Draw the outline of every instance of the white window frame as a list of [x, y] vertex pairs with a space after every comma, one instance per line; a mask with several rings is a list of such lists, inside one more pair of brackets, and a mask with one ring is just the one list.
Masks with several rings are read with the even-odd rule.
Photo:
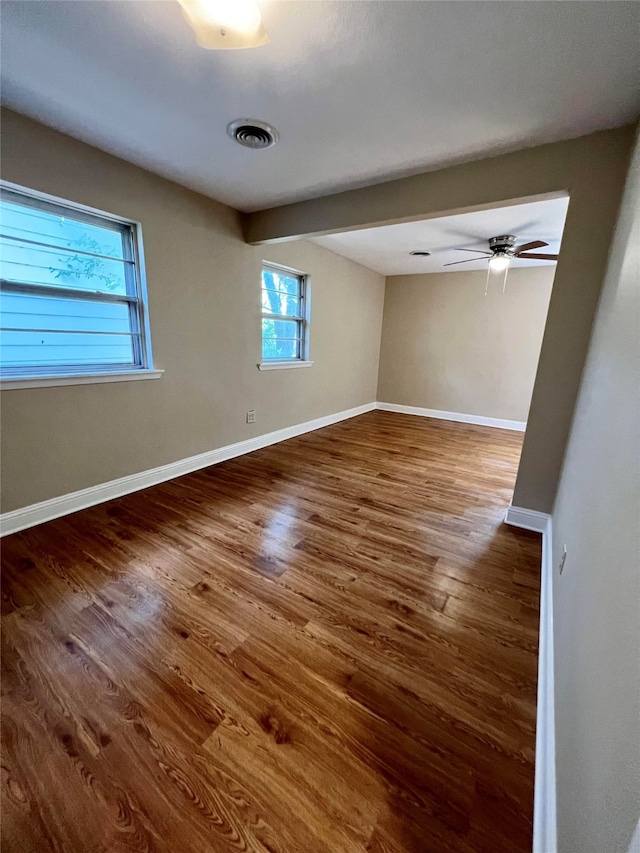
[[260, 344], [262, 353], [262, 319], [271, 319], [288, 321], [296, 320], [300, 329], [300, 337], [299, 352], [297, 356], [285, 359], [263, 359], [257, 366], [261, 371], [311, 367], [313, 363], [309, 358], [311, 284], [309, 275], [298, 270], [268, 261], [262, 260], [260, 275], [261, 294], [263, 287], [263, 271], [267, 269], [277, 273], [295, 277], [299, 282], [299, 296], [301, 311], [300, 317], [293, 317], [289, 315], [276, 315], [265, 311], [261, 311], [261, 329]]
[[89, 291], [52, 286], [42, 286], [0, 279], [0, 287], [3, 292], [16, 293], [47, 294], [62, 298], [81, 298], [96, 301], [126, 303], [130, 306], [131, 318], [130, 328], [139, 336], [134, 341], [135, 361], [127, 365], [64, 365], [52, 367], [36, 366], [0, 369], [0, 386], [2, 390], [73, 384], [90, 384], [117, 381], [159, 378], [164, 371], [154, 369], [148, 313], [147, 293], [141, 223], [136, 221], [0, 179], [0, 188], [8, 194], [36, 209], [66, 213], [71, 218], [97, 225], [115, 225], [116, 229], [129, 235], [125, 242], [129, 252], [131, 293], [124, 296], [107, 293], [96, 294]]

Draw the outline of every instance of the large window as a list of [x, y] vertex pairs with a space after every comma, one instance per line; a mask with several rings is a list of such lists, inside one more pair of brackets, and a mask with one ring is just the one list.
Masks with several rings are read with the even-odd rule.
[[275, 361], [304, 361], [307, 355], [306, 351], [308, 314], [307, 309], [306, 276], [286, 269], [264, 263], [262, 271], [262, 357], [264, 362]]
[[138, 226], [134, 223], [87, 211], [83, 208], [3, 186], [0, 190], [0, 365], [3, 378], [12, 379], [136, 371], [152, 368], [145, 312]]

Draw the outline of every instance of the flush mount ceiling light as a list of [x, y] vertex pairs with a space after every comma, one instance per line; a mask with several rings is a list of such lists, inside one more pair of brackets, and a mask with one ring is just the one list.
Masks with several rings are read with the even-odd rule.
[[198, 43], [203, 47], [209, 49], [235, 49], [256, 47], [269, 43], [269, 37], [263, 26], [260, 11], [255, 0], [178, 0], [182, 8], [184, 16], [195, 32]]
[[245, 118], [232, 121], [227, 127], [227, 132], [229, 136], [241, 145], [254, 149], [263, 149], [275, 145], [279, 138], [277, 130], [272, 126], [259, 120]]

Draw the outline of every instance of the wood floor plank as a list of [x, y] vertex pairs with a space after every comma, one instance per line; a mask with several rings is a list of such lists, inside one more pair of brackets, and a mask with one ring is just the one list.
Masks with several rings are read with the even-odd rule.
[[156, 851], [160, 853], [519, 853], [531, 847], [540, 553], [539, 536], [504, 526], [523, 440], [519, 433], [382, 412], [372, 412], [4, 539], [2, 551], [2, 842], [5, 853]]

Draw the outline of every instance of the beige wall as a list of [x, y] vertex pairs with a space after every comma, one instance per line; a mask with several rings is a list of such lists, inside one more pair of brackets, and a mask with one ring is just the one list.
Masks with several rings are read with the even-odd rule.
[[551, 510], [608, 255], [633, 139], [633, 128], [627, 127], [486, 159], [308, 201], [246, 215], [244, 219], [245, 236], [252, 242], [266, 242], [407, 220], [413, 220], [481, 207], [498, 206], [560, 191], [570, 192], [570, 201], [528, 421], [520, 467], [513, 500], [514, 505], [546, 512]]
[[[2, 112], [2, 177], [7, 180], [142, 222], [155, 365], [165, 371], [161, 380], [2, 391], [2, 458], [3, 512], [210, 450], [266, 432], [375, 401], [385, 278], [307, 241], [256, 249], [243, 242], [237, 212], [9, 111]], [[255, 367], [260, 360], [260, 260], [284, 263], [312, 275], [312, 314], [310, 356], [316, 363], [309, 369], [261, 372]], [[256, 409], [257, 423], [246, 425], [246, 410]]]
[[[155, 359], [167, 371], [160, 381], [4, 392], [4, 511], [372, 400], [376, 397], [378, 349], [384, 279], [313, 244], [289, 242], [255, 249], [243, 243], [237, 212], [8, 111], [3, 114], [3, 168], [5, 179], [143, 221]], [[245, 232], [250, 239], [267, 241], [403, 218], [420, 218], [448, 210], [495, 204], [560, 190], [571, 192], [561, 257], [557, 268], [513, 503], [547, 512], [552, 504], [632, 143], [631, 128], [624, 128], [277, 209], [245, 217]], [[261, 257], [309, 270], [314, 276], [314, 312], [311, 345], [315, 366], [309, 370], [259, 373], [259, 315], [254, 291]], [[259, 413], [255, 426], [243, 423], [249, 407]], [[122, 409], [129, 417], [126, 425], [113, 413]]]
[[485, 297], [487, 272], [480, 271], [387, 277], [378, 386], [378, 401], [509, 420], [526, 421], [529, 408], [553, 281], [555, 267], [529, 267], [510, 270], [504, 294], [501, 275], [492, 279]]
[[640, 148], [632, 166], [590, 348], [553, 515], [554, 564], [558, 567], [563, 543], [569, 550], [562, 576], [554, 572], [556, 736], [559, 851], [569, 853], [625, 853], [640, 814], [640, 240]]

